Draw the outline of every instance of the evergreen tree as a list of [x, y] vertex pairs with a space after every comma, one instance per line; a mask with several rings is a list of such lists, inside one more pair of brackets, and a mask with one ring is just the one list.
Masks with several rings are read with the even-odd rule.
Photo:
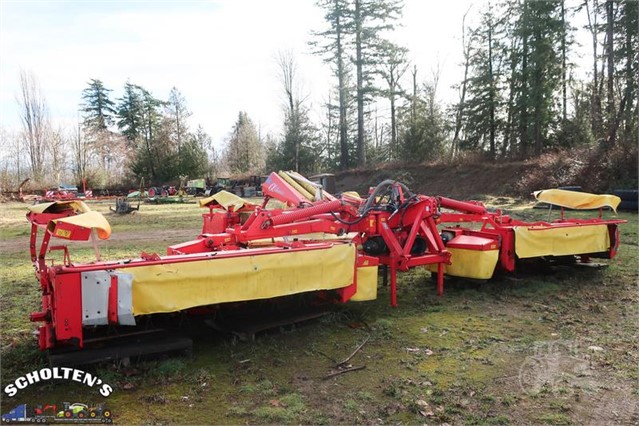
[[387, 98], [390, 104], [391, 121], [390, 124], [390, 144], [387, 157], [390, 161], [398, 156], [397, 123], [397, 99], [405, 94], [400, 85], [400, 81], [408, 68], [408, 63], [406, 57], [408, 50], [389, 42], [385, 41], [381, 44], [384, 52], [385, 60], [379, 72], [386, 83], [387, 87], [379, 92]]
[[637, 119], [639, 115], [637, 85], [636, 79], [639, 74], [639, 61], [636, 56], [639, 49], [639, 20], [638, 16], [639, 2], [632, 0], [626, 0], [618, 2], [613, 26], [615, 81], [615, 85], [620, 88], [616, 94], [619, 99], [619, 106], [609, 126], [608, 135], [608, 140], [614, 143], [616, 139], [618, 128], [622, 129], [621, 135], [627, 145], [636, 143], [638, 136], [638, 130]]
[[231, 173], [258, 173], [263, 167], [264, 163], [263, 158], [262, 145], [255, 126], [246, 112], [240, 112], [227, 142], [227, 146], [225, 156], [227, 167]]
[[195, 132], [186, 135], [185, 140], [181, 147], [179, 155], [179, 174], [189, 176], [193, 178], [199, 178], [208, 175], [209, 159], [207, 150], [212, 148], [212, 144], [210, 136], [204, 130], [200, 125]]
[[156, 98], [144, 88], [138, 86], [140, 105], [140, 137], [137, 146], [137, 150], [134, 161], [131, 167], [133, 172], [139, 176], [146, 176], [151, 183], [157, 184], [162, 183], [163, 180], [173, 173], [167, 171], [171, 166], [171, 151], [168, 137], [169, 132], [163, 124], [163, 118], [161, 113], [161, 109], [163, 102]]
[[[509, 56], [511, 63], [511, 96], [507, 104], [513, 109], [509, 110], [507, 123], [517, 123], [518, 154], [522, 157], [541, 154], [545, 148], [551, 145], [552, 135], [557, 129], [561, 113], [555, 100], [562, 84], [562, 68], [561, 43], [565, 28], [562, 23], [561, 2], [542, 2], [531, 0], [523, 0], [522, 3], [509, 3], [510, 15], [516, 18], [509, 35], [515, 39], [511, 45], [513, 50]], [[511, 150], [515, 148], [512, 140], [509, 144]]]
[[117, 126], [123, 136], [125, 136], [130, 146], [135, 146], [137, 139], [142, 135], [143, 121], [143, 115], [142, 88], [127, 81], [124, 87], [124, 93], [122, 98], [118, 99], [117, 114]]
[[188, 133], [188, 125], [187, 120], [192, 114], [187, 107], [185, 98], [176, 87], [173, 87], [170, 92], [168, 100], [165, 105], [165, 111], [170, 122], [171, 130], [171, 138], [177, 148], [178, 154], [181, 150], [181, 147], [185, 140]]
[[349, 0], [317, 0], [317, 4], [325, 13], [324, 18], [330, 28], [323, 31], [313, 33], [314, 39], [310, 44], [315, 48], [315, 54], [323, 56], [324, 61], [332, 65], [334, 74], [337, 80], [338, 117], [339, 163], [339, 168], [343, 170], [349, 167], [350, 163], [348, 135], [348, 110], [349, 96], [348, 77], [349, 73], [347, 47]]
[[482, 14], [478, 28], [472, 31], [470, 43], [475, 47], [469, 51], [469, 58], [470, 76], [467, 81], [463, 119], [465, 132], [465, 139], [459, 143], [461, 149], [480, 151], [488, 151], [491, 157], [495, 159], [498, 131], [501, 126], [500, 119], [500, 114], [502, 103], [502, 79], [505, 50], [500, 40], [502, 29], [500, 19], [495, 16], [495, 8], [489, 3], [486, 9]]
[[81, 110], [83, 114], [83, 126], [92, 151], [98, 161], [98, 184], [105, 185], [113, 179], [113, 166], [120, 162], [122, 143], [118, 136], [108, 128], [114, 123], [114, 117], [116, 113], [114, 102], [109, 98], [111, 90], [104, 87], [102, 80], [92, 79], [82, 93], [82, 99]]
[[284, 132], [282, 140], [275, 148], [269, 150], [267, 162], [277, 169], [290, 169], [300, 172], [306, 173], [314, 171], [319, 161], [316, 149], [317, 139], [317, 131], [311, 122], [308, 109], [297, 85], [297, 66], [291, 52], [281, 52], [278, 58], [278, 63], [280, 71], [280, 79], [284, 93]]
[[108, 126], [112, 125], [114, 116], [116, 114], [114, 102], [109, 97], [110, 89], [105, 88], [101, 80], [93, 79], [88, 83], [88, 87], [82, 91], [82, 98], [83, 102], [81, 106], [81, 111], [83, 112], [84, 126], [91, 131], [103, 131], [107, 130]]
[[400, 132], [401, 148], [401, 159], [410, 162], [422, 162], [440, 157], [447, 138], [448, 126], [441, 107], [437, 100], [436, 96], [439, 77], [439, 71], [434, 72], [432, 80], [425, 84], [420, 88], [417, 83], [417, 71], [415, 67], [412, 72], [413, 82], [413, 93], [408, 111], [400, 118], [401, 126]]
[[357, 164], [362, 167], [366, 162], [366, 149], [364, 115], [365, 104], [371, 100], [371, 95], [377, 91], [374, 85], [374, 76], [378, 71], [378, 67], [383, 57], [384, 47], [387, 46], [381, 34], [390, 31], [394, 28], [393, 21], [401, 17], [403, 5], [399, 0], [354, 0], [354, 4], [351, 10], [351, 23], [349, 27], [354, 37], [356, 80], [357, 122]]

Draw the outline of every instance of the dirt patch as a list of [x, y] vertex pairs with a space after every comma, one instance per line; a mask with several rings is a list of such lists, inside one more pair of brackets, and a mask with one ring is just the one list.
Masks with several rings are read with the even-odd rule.
[[369, 187], [377, 184], [385, 179], [394, 179], [406, 184], [413, 191], [428, 195], [439, 195], [453, 197], [470, 198], [482, 194], [490, 194], [495, 196], [516, 194], [517, 190], [515, 185], [519, 177], [536, 167], [534, 164], [523, 162], [513, 162], [509, 163], [461, 164], [444, 165], [440, 164], [432, 165], [385, 165], [377, 169], [345, 171], [337, 175], [337, 191], [355, 190], [362, 194], [367, 194]]

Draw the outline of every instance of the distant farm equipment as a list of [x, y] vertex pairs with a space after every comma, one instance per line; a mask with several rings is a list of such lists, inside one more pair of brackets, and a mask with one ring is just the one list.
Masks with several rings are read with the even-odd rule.
[[115, 207], [111, 206], [108, 208], [115, 213], [120, 214], [128, 214], [135, 211], [139, 211], [140, 206], [140, 202], [138, 198], [137, 206], [134, 207], [131, 203], [129, 198], [125, 197], [118, 197], [115, 201]]
[[[130, 193], [125, 197], [120, 197], [116, 198], [115, 203], [115, 208], [111, 206], [108, 208], [112, 211], [118, 214], [128, 214], [134, 211], [139, 211], [140, 207], [140, 202], [147, 194], [144, 190], [144, 178], [142, 178], [140, 182], [139, 189], [138, 191], [134, 191]], [[137, 199], [137, 206], [133, 207], [131, 202], [133, 199]]]
[[249, 176], [237, 177], [233, 178], [225, 177], [219, 177], [211, 182], [209, 179], [196, 179], [188, 181], [185, 188], [187, 194], [195, 196], [211, 196], [223, 190], [244, 197], [257, 197], [262, 196], [262, 190], [261, 185], [266, 180], [266, 176], [251, 175]]
[[51, 188], [44, 191], [44, 195], [42, 197], [38, 197], [36, 201], [40, 203], [44, 202], [59, 201], [79, 199], [88, 199], [93, 198], [93, 191], [86, 188], [86, 179], [84, 179], [82, 183], [82, 192], [80, 192], [77, 186], [60, 183], [56, 188]]
[[193, 180], [189, 180], [186, 185], [185, 189], [187, 194], [195, 196], [199, 196], [204, 195], [207, 189], [207, 184], [206, 179], [195, 179]]
[[147, 192], [148, 196], [146, 202], [159, 204], [182, 203], [187, 203], [186, 176], [180, 176], [180, 185], [178, 189], [174, 186], [165, 185], [160, 187], [156, 186], [150, 187]]

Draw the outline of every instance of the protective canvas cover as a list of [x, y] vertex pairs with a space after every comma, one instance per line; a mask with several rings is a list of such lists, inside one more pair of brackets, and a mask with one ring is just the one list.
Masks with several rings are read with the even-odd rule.
[[341, 288], [351, 285], [354, 280], [356, 248], [351, 244], [335, 244], [320, 249], [297, 251], [284, 250], [280, 253], [268, 254], [259, 254], [226, 258], [222, 257], [190, 262], [170, 263], [161, 265], [132, 267], [122, 271], [132, 275], [133, 291], [133, 310], [135, 315], [172, 312], [203, 305], [271, 298], [310, 291]]
[[558, 206], [575, 209], [596, 209], [605, 207], [609, 207], [615, 211], [621, 200], [618, 196], [602, 194], [602, 195], [556, 189], [545, 190], [535, 191], [534, 195], [537, 200]]
[[520, 226], [514, 227], [515, 237], [515, 250], [518, 258], [528, 258], [544, 256], [558, 256], [605, 252], [610, 249], [610, 238], [607, 225], [603, 224], [596, 225], [586, 225], [551, 227], [544, 226], [534, 227]]

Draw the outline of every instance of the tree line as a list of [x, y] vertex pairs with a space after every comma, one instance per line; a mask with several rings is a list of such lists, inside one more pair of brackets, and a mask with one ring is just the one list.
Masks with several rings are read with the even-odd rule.
[[[263, 135], [246, 112], [240, 111], [223, 148], [216, 151], [202, 126], [191, 129], [186, 98], [174, 87], [165, 101], [157, 98], [142, 86], [126, 81], [119, 99], [97, 79], [90, 80], [81, 95], [78, 127], [72, 130], [51, 129], [46, 101], [32, 73], [22, 72], [19, 102], [23, 127], [19, 136], [7, 142], [13, 153], [28, 153], [28, 158], [5, 157], [2, 173], [44, 179], [44, 170], [51, 170], [58, 181], [69, 165], [77, 181], [88, 178], [106, 186], [143, 177], [154, 184], [177, 181], [180, 176], [196, 177], [263, 173], [275, 169], [291, 169], [305, 173], [362, 167], [387, 162], [449, 161], [474, 155], [484, 161], [531, 158], [556, 149], [595, 146], [620, 146], [636, 159], [637, 124], [638, 2], [634, 0], [503, 0], [482, 2], [480, 10], [469, 10], [461, 23], [462, 80], [456, 85], [458, 100], [445, 104], [437, 97], [442, 69], [438, 63], [430, 70], [420, 70], [412, 63], [410, 50], [393, 42], [393, 31], [401, 23], [403, 7], [399, 0], [316, 0], [316, 6], [324, 14], [324, 26], [310, 31], [309, 52], [321, 58], [331, 70], [332, 87], [320, 109], [320, 119], [313, 119], [318, 107], [310, 104], [293, 51], [279, 51], [276, 60], [282, 98], [282, 133]], [[586, 31], [592, 41], [592, 66], [587, 74], [575, 64], [575, 34]], [[477, 23], [471, 26], [465, 22], [472, 11]]]
[[191, 130], [188, 119], [191, 115], [184, 96], [173, 86], [167, 100], [159, 99], [142, 86], [126, 81], [120, 98], [113, 98], [112, 93], [99, 79], [91, 79], [81, 94], [77, 124], [74, 128], [54, 127], [50, 120], [46, 98], [33, 73], [21, 70], [18, 101], [22, 128], [18, 134], [11, 135], [3, 129], [5, 152], [0, 179], [4, 188], [14, 187], [27, 176], [37, 185], [53, 186], [63, 182], [87, 182], [92, 187], [102, 188], [129, 186], [143, 178], [149, 184], [175, 183], [187, 176], [199, 178], [210, 174], [217, 158], [211, 139], [201, 126]]
[[[267, 146], [267, 165], [307, 172], [344, 169], [395, 161], [407, 162], [448, 161], [471, 156], [486, 161], [527, 159], [553, 150], [593, 146], [618, 147], [636, 160], [638, 103], [637, 99], [639, 4], [636, 0], [556, 0], [552, 1], [518, 0], [486, 1], [476, 13], [478, 19], [475, 25], [466, 25], [467, 11], [462, 23], [463, 78], [456, 86], [460, 97], [454, 102], [445, 105], [437, 98], [441, 71], [439, 64], [424, 72], [411, 63], [410, 51], [392, 41], [391, 36], [396, 25], [401, 24], [402, 2], [395, 0], [317, 0], [316, 4], [324, 13], [325, 28], [311, 32], [310, 49], [331, 67], [334, 88], [327, 95], [322, 122], [312, 123], [306, 97], [296, 89], [297, 69], [290, 53], [278, 57], [282, 89], [285, 95], [283, 137]], [[592, 40], [592, 69], [587, 74], [575, 64], [575, 34], [586, 31]]]

